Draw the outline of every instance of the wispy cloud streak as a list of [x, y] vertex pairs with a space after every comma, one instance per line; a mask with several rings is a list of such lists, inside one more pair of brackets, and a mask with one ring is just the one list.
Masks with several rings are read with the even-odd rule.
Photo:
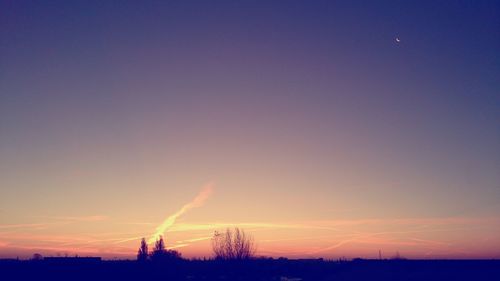
[[107, 216], [99, 215], [95, 215], [93, 216], [62, 216], [50, 217], [46, 217], [47, 219], [51, 219], [55, 220], [73, 222], [95, 222], [108, 220], [108, 218]]
[[171, 227], [172, 227], [177, 219], [185, 213], [190, 210], [194, 208], [201, 207], [208, 198], [209, 198], [213, 191], [213, 184], [211, 183], [204, 186], [200, 192], [194, 199], [194, 200], [186, 204], [179, 210], [171, 216], [167, 217], [161, 225], [157, 227], [155, 232], [152, 236], [148, 241], [148, 243], [152, 243], [167, 231]]

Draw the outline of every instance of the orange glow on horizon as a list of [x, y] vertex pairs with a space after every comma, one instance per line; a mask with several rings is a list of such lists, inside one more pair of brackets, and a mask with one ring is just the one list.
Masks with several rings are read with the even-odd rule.
[[[456, 217], [452, 218], [392, 219], [337, 221], [315, 221], [295, 223], [208, 223], [199, 224], [179, 222], [166, 229], [166, 238], [167, 248], [179, 250], [185, 257], [211, 257], [210, 240], [214, 231], [236, 226], [244, 229], [255, 237], [258, 248], [258, 255], [277, 257], [283, 256], [292, 257], [317, 257], [336, 258], [344, 256], [350, 258], [359, 257], [376, 257], [379, 248], [389, 257], [398, 252], [409, 258], [423, 258], [498, 257], [499, 249], [491, 248], [488, 243], [492, 242], [499, 243], [498, 238], [494, 234], [500, 230], [500, 218], [475, 218]], [[58, 235], [47, 233], [47, 229], [38, 229], [39, 224], [26, 224], [23, 229], [13, 228], [0, 232], [0, 237], [2, 253], [21, 252], [29, 256], [34, 252], [41, 252], [46, 255], [68, 254], [97, 255], [110, 258], [115, 257], [130, 258], [134, 257], [142, 235], [138, 233], [92, 234]], [[477, 224], [491, 229], [489, 240], [477, 241], [473, 239], [475, 234], [467, 229], [472, 229]], [[197, 198], [185, 206], [200, 206], [209, 195], [206, 186]], [[99, 223], [97, 220], [85, 223]], [[464, 240], [464, 235], [471, 240]], [[80, 222], [76, 219], [74, 225]], [[460, 236], [455, 232], [461, 231]]]

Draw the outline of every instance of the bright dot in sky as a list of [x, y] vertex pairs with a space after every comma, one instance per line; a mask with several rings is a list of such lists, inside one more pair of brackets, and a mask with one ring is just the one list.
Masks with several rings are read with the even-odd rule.
[[395, 40], [397, 43], [400, 43], [401, 41], [399, 37], [396, 37]]

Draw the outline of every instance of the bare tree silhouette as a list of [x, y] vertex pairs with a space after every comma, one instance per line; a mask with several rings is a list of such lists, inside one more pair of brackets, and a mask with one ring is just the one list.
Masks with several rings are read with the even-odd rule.
[[141, 245], [138, 251], [137, 258], [138, 261], [147, 261], [149, 253], [148, 252], [148, 246], [146, 242], [145, 238], [142, 238], [141, 243]]
[[256, 248], [254, 241], [252, 236], [248, 235], [242, 230], [238, 228], [234, 228], [234, 231], [228, 228], [224, 233], [220, 233], [216, 231], [212, 239], [212, 248], [216, 259], [231, 260], [241, 260], [253, 258], [255, 254]]

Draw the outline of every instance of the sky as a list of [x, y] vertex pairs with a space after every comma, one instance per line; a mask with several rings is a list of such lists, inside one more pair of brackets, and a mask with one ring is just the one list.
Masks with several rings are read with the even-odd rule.
[[163, 234], [167, 246], [181, 252], [184, 257], [211, 257], [210, 239], [214, 232], [238, 226], [254, 237], [258, 256], [301, 258], [377, 258], [380, 250], [387, 259], [397, 253], [408, 258], [500, 258], [500, 1], [20, 1], [0, 0], [0, 257], [29, 257], [35, 252], [47, 255], [96, 255], [108, 258], [135, 258], [141, 237], [151, 239]]

